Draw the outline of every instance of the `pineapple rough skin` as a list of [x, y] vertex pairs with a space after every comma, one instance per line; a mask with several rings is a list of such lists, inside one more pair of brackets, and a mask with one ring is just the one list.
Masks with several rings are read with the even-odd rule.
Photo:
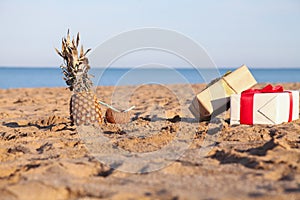
[[93, 93], [86, 92], [82, 92], [80, 93], [74, 93], [71, 98], [71, 114], [73, 122], [77, 125], [88, 125], [97, 123], [101, 124], [102, 121], [101, 116], [101, 109], [95, 94]]

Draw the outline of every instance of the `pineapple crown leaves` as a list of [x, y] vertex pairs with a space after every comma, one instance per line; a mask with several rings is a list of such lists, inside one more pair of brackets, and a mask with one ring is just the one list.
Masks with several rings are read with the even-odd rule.
[[64, 79], [69, 87], [69, 88], [72, 92], [76, 86], [80, 88], [86, 91], [90, 90], [92, 83], [88, 74], [88, 71], [90, 68], [88, 61], [87, 54], [91, 49], [88, 49], [88, 50], [84, 52], [83, 46], [81, 44], [80, 51], [78, 54], [79, 48], [78, 49], [80, 38], [79, 32], [77, 33], [76, 42], [74, 38], [74, 36], [72, 40], [70, 38], [69, 29], [65, 38], [62, 38], [62, 48], [60, 52], [56, 47], [55, 49], [58, 55], [62, 57], [64, 61], [64, 65], [60, 66], [64, 75]]

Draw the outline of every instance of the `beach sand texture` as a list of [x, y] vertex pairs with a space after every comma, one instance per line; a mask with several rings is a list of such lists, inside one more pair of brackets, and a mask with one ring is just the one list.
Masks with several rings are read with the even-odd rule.
[[[218, 135], [217, 142], [206, 156], [199, 156], [199, 151], [207, 134], [208, 122], [197, 123], [197, 130], [192, 135], [193, 141], [183, 155], [160, 170], [144, 174], [128, 173], [111, 169], [91, 155], [76, 131], [75, 126], [71, 126], [69, 118], [69, 99], [71, 94], [66, 88], [41, 88], [27, 89], [14, 89], [0, 90], [0, 199], [134, 199], [274, 199], [300, 199], [300, 120], [279, 125], [229, 126], [228, 120], [222, 121], [222, 132]], [[131, 104], [137, 106], [133, 111], [134, 121], [126, 125], [137, 129], [145, 137], [130, 136], [116, 125], [109, 124], [104, 127], [108, 139], [113, 141], [115, 145], [128, 151], [137, 152], [150, 152], [162, 148], [172, 140], [178, 129], [180, 110], [178, 102], [172, 93], [158, 85], [146, 85], [135, 91], [135, 95], [131, 100]], [[158, 120], [151, 120], [151, 111], [149, 107], [158, 105], [167, 110], [166, 117], [171, 119], [158, 118]], [[109, 103], [114, 87], [97, 87], [97, 97]], [[300, 89], [300, 83], [282, 84], [287, 89]], [[184, 94], [186, 88], [182, 85], [171, 85], [172, 89]], [[158, 129], [157, 133], [147, 134], [146, 126], [154, 126]], [[195, 93], [199, 92], [206, 86], [202, 84], [192, 85]], [[106, 110], [102, 107], [103, 116]], [[192, 100], [193, 96], [185, 97]], [[187, 106], [191, 101], [185, 101]], [[126, 86], [122, 89], [126, 93]], [[265, 85], [259, 84], [259, 88]]]

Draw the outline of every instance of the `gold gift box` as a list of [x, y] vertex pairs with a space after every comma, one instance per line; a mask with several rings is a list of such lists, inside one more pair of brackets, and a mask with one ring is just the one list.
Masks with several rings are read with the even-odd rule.
[[246, 65], [242, 65], [242, 66], [232, 72], [226, 74], [222, 77], [215, 81], [211, 83], [202, 91], [194, 98], [189, 108], [192, 113], [197, 119], [201, 120], [209, 120], [213, 116], [215, 116], [225, 111], [229, 107], [230, 95], [235, 94], [239, 94], [244, 91], [252, 87], [257, 83], [253, 76]]

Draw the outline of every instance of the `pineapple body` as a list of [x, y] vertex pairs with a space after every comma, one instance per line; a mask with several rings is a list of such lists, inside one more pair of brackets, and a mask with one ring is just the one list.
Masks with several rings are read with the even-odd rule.
[[74, 124], [78, 126], [80, 125], [84, 125], [88, 126], [89, 125], [102, 124], [101, 109], [96, 96], [95, 93], [91, 92], [87, 92], [83, 91], [84, 92], [74, 92], [74, 93], [71, 97], [70, 107], [71, 119]]

